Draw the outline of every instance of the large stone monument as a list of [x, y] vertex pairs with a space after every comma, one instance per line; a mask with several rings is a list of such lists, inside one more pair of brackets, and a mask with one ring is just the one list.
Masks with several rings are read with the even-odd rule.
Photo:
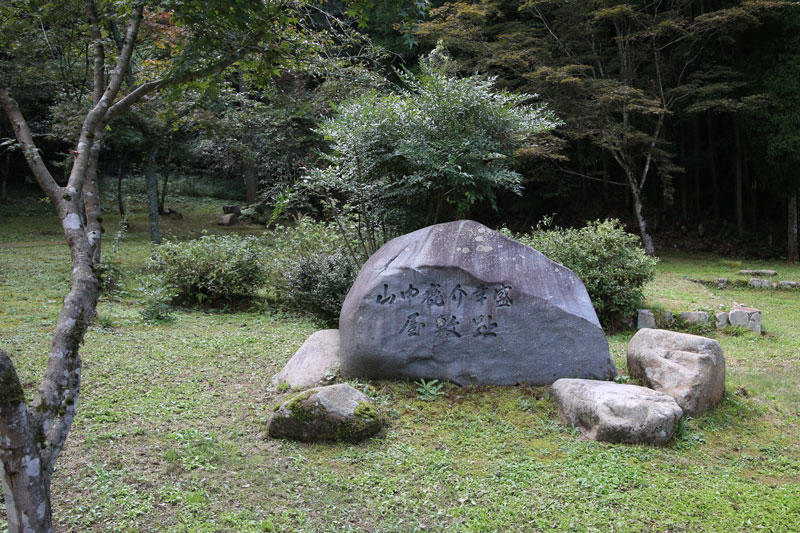
[[445, 379], [461, 384], [518, 384], [547, 385], [562, 377], [612, 379], [617, 372], [609, 353], [608, 345], [584, 285], [571, 270], [546, 258], [543, 254], [472, 221], [459, 221], [427, 227], [388, 242], [366, 262], [345, 300], [340, 317], [341, 369], [344, 376], [368, 378]]

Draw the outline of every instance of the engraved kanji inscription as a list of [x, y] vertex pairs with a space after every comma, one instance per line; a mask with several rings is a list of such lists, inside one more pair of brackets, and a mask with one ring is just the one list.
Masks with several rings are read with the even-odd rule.
[[444, 306], [444, 297], [439, 284], [435, 283], [431, 283], [429, 288], [423, 293], [423, 299], [425, 303], [431, 306]]
[[412, 299], [418, 295], [420, 291], [410, 283], [409, 284], [408, 289], [400, 292], [400, 297], [404, 299]]
[[464, 298], [467, 296], [467, 292], [462, 288], [461, 284], [457, 284], [455, 288], [451, 291], [450, 296], [451, 301], [453, 301], [457, 307], [460, 307]]
[[479, 315], [478, 317], [472, 319], [473, 333], [473, 337], [496, 337], [497, 333], [493, 331], [498, 325], [496, 322], [492, 321], [492, 315]]
[[509, 307], [513, 304], [513, 300], [510, 297], [510, 291], [512, 287], [509, 285], [502, 285], [500, 289], [495, 289], [495, 302], [497, 307]]
[[383, 305], [386, 304], [392, 304], [395, 302], [396, 296], [394, 293], [388, 295], [388, 284], [383, 284], [383, 294], [378, 294], [376, 297], [376, 303]]
[[488, 297], [487, 295], [488, 287], [480, 285], [470, 294], [475, 297], [475, 302], [480, 303], [486, 301]]
[[436, 334], [441, 337], [447, 337], [452, 336], [457, 337], [461, 337], [461, 334], [457, 332], [457, 327], [460, 323], [455, 316], [450, 316], [449, 318], [445, 315], [440, 315], [436, 321]]
[[399, 333], [401, 335], [405, 333], [410, 337], [416, 336], [420, 336], [421, 331], [425, 327], [425, 323], [421, 322], [417, 320], [420, 315], [417, 311], [408, 316], [404, 324]]

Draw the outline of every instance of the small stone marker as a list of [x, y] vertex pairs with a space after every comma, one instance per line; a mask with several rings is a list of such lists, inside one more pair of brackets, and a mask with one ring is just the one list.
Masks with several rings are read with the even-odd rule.
[[726, 278], [718, 278], [717, 281], [717, 286], [719, 289], [723, 289], [727, 287], [730, 282], [730, 279]]
[[339, 368], [339, 352], [340, 342], [338, 329], [328, 329], [315, 332], [309, 337], [286, 364], [284, 368], [273, 378], [273, 385], [284, 383], [293, 388], [308, 388], [322, 383], [330, 376], [335, 375]]
[[374, 405], [366, 395], [347, 384], [338, 384], [309, 390], [295, 395], [278, 407], [268, 423], [268, 436], [275, 438], [287, 438], [306, 442], [315, 441], [335, 441], [358, 442], [376, 434], [382, 427], [383, 421]]
[[793, 281], [781, 281], [780, 280], [779, 285], [782, 289], [794, 289], [800, 287], [800, 283]]
[[717, 312], [715, 315], [716, 324], [716, 328], [719, 329], [725, 328], [729, 323], [728, 312]]
[[666, 309], [663, 313], [663, 321], [665, 326], [669, 326], [673, 324], [674, 320], [674, 316], [672, 312], [667, 310]]
[[692, 311], [690, 312], [684, 312], [680, 313], [680, 317], [689, 325], [702, 324], [706, 324], [709, 320], [709, 316], [707, 312], [701, 311]]
[[753, 331], [759, 334], [762, 332], [762, 315], [760, 310], [742, 306], [738, 306], [729, 312], [729, 321], [731, 325], [736, 326], [743, 327]]
[[641, 386], [583, 379], [559, 379], [551, 386], [551, 393], [557, 405], [560, 417], [564, 422], [580, 429], [583, 436], [592, 440], [627, 443], [664, 444], [671, 439], [683, 412], [673, 398], [661, 392], [655, 391]]
[[342, 375], [350, 377], [399, 379], [437, 378], [461, 384], [511, 385], [518, 383], [546, 386], [561, 377], [614, 378], [616, 371], [606, 339], [584, 285], [571, 270], [546, 258], [543, 254], [473, 221], [459, 221], [426, 227], [388, 242], [365, 263], [345, 300], [340, 317]]
[[656, 326], [655, 316], [654, 316], [653, 312], [647, 309], [638, 309], [637, 329], [650, 328], [655, 328]]
[[237, 205], [227, 205], [222, 207], [224, 215], [225, 214], [233, 214], [237, 215], [237, 217], [242, 215], [241, 208]]
[[644, 385], [673, 397], [686, 415], [695, 416], [707, 411], [718, 403], [724, 394], [725, 384], [725, 362], [721, 346], [717, 341], [700, 336], [664, 330], [644, 329], [636, 333], [627, 346], [627, 365], [629, 374], [632, 378], [641, 380]]
[[777, 272], [773, 270], [741, 270], [737, 273], [740, 275], [749, 276], [776, 276]]
[[752, 278], [748, 281], [748, 285], [755, 288], [769, 288], [773, 289], [777, 287], [776, 283], [766, 280], [756, 278]]
[[237, 224], [238, 218], [235, 213], [223, 214], [219, 219], [218, 225], [225, 226], [231, 226]]

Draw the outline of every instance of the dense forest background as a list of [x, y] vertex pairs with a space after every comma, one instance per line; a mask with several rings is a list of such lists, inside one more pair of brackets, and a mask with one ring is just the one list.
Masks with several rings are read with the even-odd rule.
[[[800, 14], [797, 3], [693, 0], [644, 2], [540, 0], [449, 2], [359, 0], [305, 5], [296, 23], [319, 32], [312, 53], [298, 53], [264, 64], [252, 59], [206, 80], [160, 92], [118, 117], [106, 133], [100, 165], [106, 191], [120, 189], [119, 203], [104, 208], [125, 210], [122, 191], [158, 182], [161, 211], [169, 204], [169, 192], [187, 190], [224, 196], [250, 207], [245, 212], [263, 223], [273, 217], [277, 204], [283, 217], [300, 212], [323, 216], [320, 203], [311, 196], [288, 198], [309, 168], [324, 165], [328, 145], [319, 128], [343, 100], [372, 91], [385, 91], [403, 81], [403, 71], [418, 72], [420, 59], [436, 48], [451, 58], [444, 66], [452, 76], [488, 75], [499, 89], [539, 95], [531, 102], [545, 102], [563, 124], [517, 152], [513, 168], [523, 176], [523, 193], [500, 192], [496, 202], [450, 203], [438, 219], [465, 217], [522, 231], [551, 214], [559, 225], [576, 226], [597, 218], [618, 217], [650, 247], [691, 249], [797, 259], [797, 194], [800, 182]], [[91, 51], [85, 46], [80, 24], [64, 24], [65, 19], [82, 17], [55, 3], [43, 3], [27, 17], [4, 21], [6, 51], [0, 51], [0, 67], [33, 129], [46, 162], [68, 171], [80, 117], [90, 103]], [[144, 40], [135, 57], [137, 72], [158, 72], [171, 56], [170, 11], [147, 13]], [[0, 177], [3, 197], [34, 183], [22, 153], [8, 140], [0, 149]], [[0, 139], [13, 138], [8, 121], [0, 121]], [[110, 26], [106, 31], [121, 45], [119, 30]]]

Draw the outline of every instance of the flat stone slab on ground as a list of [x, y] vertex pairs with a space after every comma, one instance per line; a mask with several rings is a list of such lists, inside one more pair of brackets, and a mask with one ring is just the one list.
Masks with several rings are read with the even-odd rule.
[[729, 321], [731, 325], [736, 326], [743, 327], [760, 334], [762, 333], [762, 315], [760, 310], [753, 308], [741, 306], [738, 306], [729, 312]]
[[738, 271], [739, 275], [750, 276], [776, 276], [777, 272], [773, 270], [755, 269], [757, 270], [748, 269]]
[[725, 389], [725, 362], [720, 344], [715, 340], [700, 336], [666, 330], [644, 329], [637, 332], [627, 346], [627, 365], [629, 374], [632, 378], [641, 380], [644, 385], [673, 397], [686, 415], [696, 416], [712, 408], [721, 400]]
[[314, 388], [294, 395], [276, 409], [268, 424], [268, 435], [274, 438], [287, 438], [306, 442], [315, 441], [338, 441], [357, 442], [365, 439], [379, 432], [383, 425], [383, 421], [374, 405], [366, 395], [347, 384], [337, 384], [324, 387]]
[[230, 226], [234, 225], [238, 223], [238, 216], [234, 213], [225, 214], [220, 216], [218, 220], [218, 225], [225, 226]]
[[800, 287], [800, 283], [793, 281], [781, 281], [780, 280], [779, 285], [782, 289], [794, 289]]
[[663, 393], [639, 386], [602, 381], [579, 379], [559, 379], [551, 386], [551, 393], [557, 405], [561, 419], [566, 423], [578, 428], [584, 437], [600, 441], [627, 443], [639, 443], [661, 445], [667, 443], [671, 439], [683, 413], [673, 398]]
[[328, 329], [315, 332], [308, 338], [277, 375], [273, 379], [273, 385], [284, 383], [293, 388], [308, 388], [319, 384], [337, 373], [340, 364], [339, 357], [340, 342], [338, 329]]
[[548, 385], [560, 377], [613, 378], [617, 373], [603, 332], [583, 283], [571, 270], [546, 258], [543, 254], [473, 221], [458, 221], [425, 228], [389, 241], [365, 263], [346, 298], [340, 317], [342, 374], [349, 377], [400, 379], [444, 379], [460, 384], [517, 384]]

